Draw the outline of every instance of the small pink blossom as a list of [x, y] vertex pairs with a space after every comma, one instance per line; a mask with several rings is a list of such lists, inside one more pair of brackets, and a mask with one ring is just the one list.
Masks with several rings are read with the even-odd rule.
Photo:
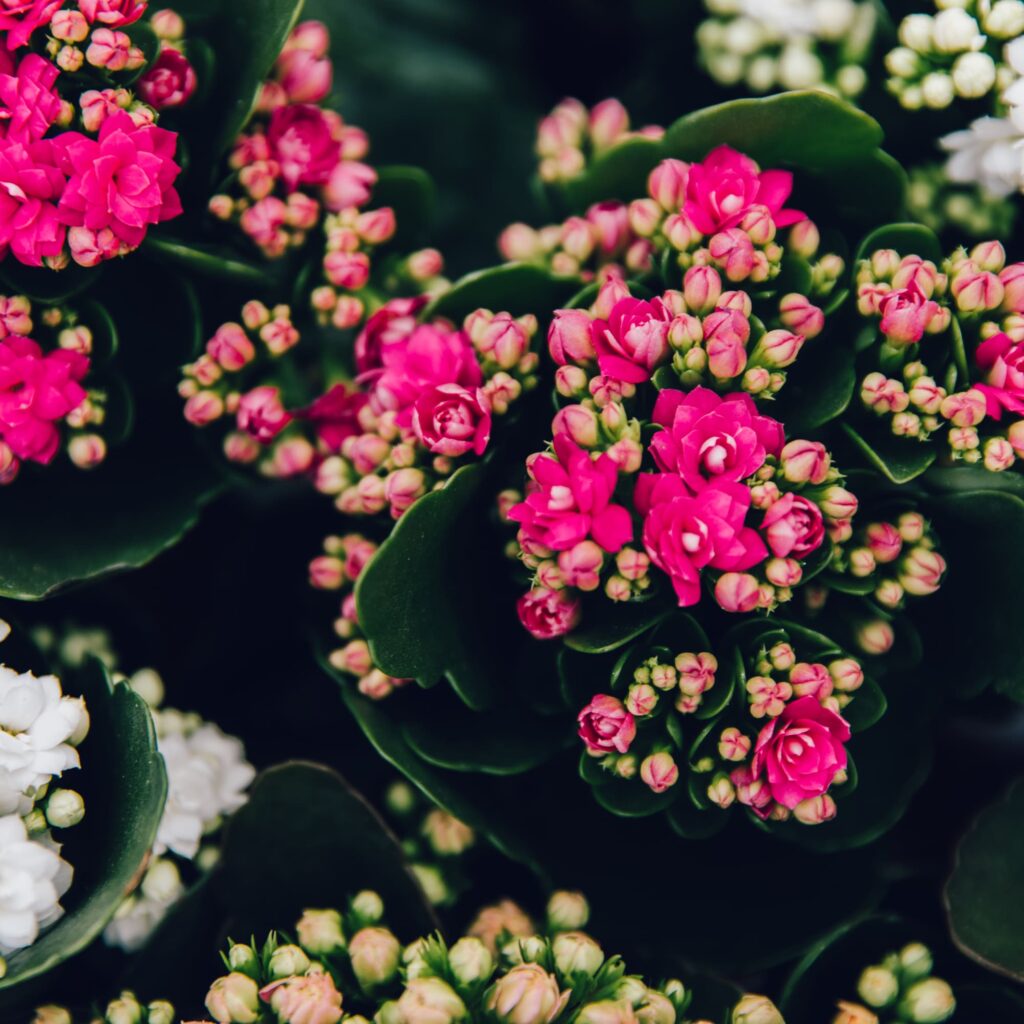
[[588, 705], [581, 710], [577, 718], [579, 728], [578, 733], [586, 746], [588, 751], [595, 754], [603, 754], [611, 752], [627, 753], [636, 735], [635, 717], [628, 711], [620, 700], [610, 695], [600, 694], [592, 699]]
[[26, 45], [32, 33], [38, 28], [48, 23], [56, 11], [62, 7], [64, 0], [0, 0], [0, 33], [6, 32], [6, 49], [12, 52]]
[[790, 672], [790, 682], [797, 697], [811, 696], [820, 702], [831, 695], [833, 688], [833, 681], [828, 669], [825, 665], [818, 663], [810, 663], [802, 662], [794, 665]]
[[672, 755], [662, 750], [645, 758], [641, 764], [640, 771], [641, 780], [655, 793], [659, 794], [665, 792], [679, 780], [679, 770]]
[[179, 50], [166, 45], [161, 50], [157, 58], [137, 83], [137, 90], [142, 100], [157, 110], [182, 106], [191, 98], [197, 86], [196, 74], [191, 64]]
[[1017, 415], [1024, 414], [1024, 342], [1014, 342], [1006, 333], [998, 333], [981, 342], [975, 353], [975, 362], [984, 375], [985, 382], [974, 386], [985, 394], [988, 415], [1000, 420], [1004, 410]]
[[377, 172], [368, 165], [347, 157], [335, 164], [324, 187], [324, 200], [328, 209], [335, 212], [351, 207], [359, 207], [368, 202], [377, 179]]
[[99, 23], [110, 27], [117, 28], [131, 24], [139, 20], [145, 12], [148, 6], [148, 0], [78, 0], [78, 7], [90, 23]]
[[289, 191], [294, 191], [301, 185], [327, 185], [340, 159], [340, 144], [333, 136], [329, 119], [321, 109], [310, 104], [296, 104], [278, 108], [271, 116], [267, 137], [273, 156], [280, 166], [282, 177]]
[[587, 210], [586, 217], [595, 229], [597, 243], [604, 257], [612, 258], [623, 251], [631, 240], [632, 236], [629, 225], [628, 207], [619, 201], [607, 201], [595, 204]]
[[517, 612], [522, 625], [537, 639], [552, 639], [570, 632], [579, 622], [580, 610], [579, 600], [573, 596], [572, 591], [535, 588], [519, 598], [517, 602]]
[[291, 417], [282, 404], [279, 389], [269, 385], [255, 387], [240, 398], [237, 414], [238, 428], [245, 431], [262, 443], [266, 443], [273, 439], [288, 423]]
[[592, 340], [601, 374], [628, 383], [640, 383], [649, 379], [653, 370], [668, 358], [668, 327], [672, 317], [670, 311], [660, 299], [649, 302], [629, 297], [616, 301], [606, 320], [595, 320], [592, 326]]
[[746, 689], [750, 700], [749, 712], [754, 718], [776, 717], [782, 713], [793, 694], [793, 688], [789, 683], [772, 679], [766, 676], [753, 676], [746, 681]]
[[361, 375], [382, 368], [381, 352], [384, 348], [396, 345], [409, 337], [416, 327], [416, 317], [427, 301], [426, 295], [407, 298], [399, 298], [388, 301], [370, 317], [356, 339], [354, 348], [357, 372]]
[[80, 102], [82, 122], [88, 132], [98, 132], [106, 118], [118, 111], [124, 109], [129, 103], [130, 97], [126, 90], [114, 89], [88, 90], [81, 95]]
[[57, 258], [63, 253], [67, 229], [58, 216], [57, 204], [64, 190], [65, 178], [58, 166], [60, 153], [51, 140], [43, 140], [26, 146], [14, 143], [0, 148], [0, 257], [10, 250], [19, 262], [32, 266], [41, 266], [44, 259]]
[[236, 372], [255, 359], [255, 347], [242, 327], [236, 323], [229, 322], [220, 326], [206, 345], [206, 351], [225, 370]]
[[570, 364], [585, 364], [594, 359], [596, 354], [594, 349], [592, 320], [584, 310], [556, 310], [548, 331], [548, 346], [551, 356], [560, 367]]
[[418, 397], [413, 409], [412, 424], [418, 438], [433, 453], [453, 457], [457, 457], [471, 452], [479, 457], [489, 444], [492, 420], [489, 401], [481, 388], [469, 389], [457, 384], [443, 384], [424, 392]]
[[108, 28], [99, 28], [93, 32], [85, 55], [88, 64], [114, 72], [121, 71], [128, 67], [132, 54], [132, 40], [126, 33]]
[[265, 1002], [270, 1004], [280, 1020], [293, 1024], [336, 1024], [342, 1017], [342, 994], [338, 991], [330, 974], [324, 972], [292, 976], [271, 983], [260, 989], [259, 996]]
[[689, 174], [689, 165], [677, 159], [667, 159], [658, 164], [650, 173], [647, 183], [648, 194], [654, 199], [668, 212], [675, 213], [681, 209], [686, 198]]
[[318, 103], [327, 97], [331, 90], [333, 78], [333, 68], [331, 60], [312, 51], [298, 48], [285, 49], [279, 57], [276, 66], [276, 75], [291, 103]]
[[311, 422], [320, 441], [332, 452], [339, 452], [346, 438], [358, 436], [361, 432], [358, 419], [359, 413], [369, 402], [368, 396], [361, 392], [352, 390], [348, 385], [340, 383], [333, 386], [309, 406], [294, 413], [295, 417]]
[[880, 329], [890, 343], [897, 345], [908, 345], [919, 342], [935, 317], [939, 314], [940, 309], [937, 303], [926, 296], [916, 284], [912, 283], [906, 287], [888, 292], [880, 299], [878, 306], [881, 317]]
[[715, 600], [723, 610], [732, 613], [747, 613], [757, 608], [761, 600], [761, 593], [757, 579], [749, 573], [726, 572], [716, 581], [714, 591]]
[[761, 529], [773, 554], [782, 558], [792, 556], [798, 559], [804, 558], [820, 547], [824, 539], [824, 526], [822, 514], [818, 506], [802, 495], [788, 492], [771, 505], [763, 519]]
[[29, 53], [22, 57], [14, 74], [0, 74], [0, 139], [26, 144], [39, 141], [61, 113], [61, 101], [54, 87], [59, 73], [55, 66], [37, 54]]

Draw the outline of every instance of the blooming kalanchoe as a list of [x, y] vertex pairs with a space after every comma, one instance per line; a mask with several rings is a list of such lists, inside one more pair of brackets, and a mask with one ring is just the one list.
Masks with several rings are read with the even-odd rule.
[[847, 97], [856, 97], [868, 82], [864, 66], [870, 54], [877, 18], [875, 7], [864, 0], [704, 0], [709, 17], [697, 26], [696, 37], [701, 63], [714, 80], [725, 86], [744, 85], [750, 92], [763, 94], [778, 89], [823, 88]]
[[1012, 468], [1024, 452], [1024, 264], [1008, 263], [1001, 243], [988, 240], [967, 251], [959, 248], [938, 265], [917, 255], [881, 248], [863, 259], [857, 268], [857, 300], [859, 312], [877, 328], [877, 343], [862, 361], [869, 370], [860, 380], [859, 393], [870, 431], [876, 417], [906, 443], [938, 443], [943, 461], [976, 464], [996, 473]]

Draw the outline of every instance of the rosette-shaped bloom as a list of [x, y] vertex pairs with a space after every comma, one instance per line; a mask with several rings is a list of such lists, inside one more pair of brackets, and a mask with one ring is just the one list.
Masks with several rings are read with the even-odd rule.
[[139, 81], [137, 87], [138, 92], [143, 101], [157, 110], [181, 106], [191, 98], [197, 86], [196, 73], [188, 60], [179, 50], [166, 45]]
[[738, 483], [754, 475], [764, 464], [767, 455], [779, 455], [784, 439], [783, 427], [777, 420], [759, 414], [752, 399], [747, 394], [733, 394], [723, 398], [706, 388], [698, 387], [687, 394], [667, 388], [659, 394], [652, 416], [653, 422], [664, 428], [652, 438], [650, 450], [659, 468], [668, 473], [677, 473], [690, 491], [696, 493], [709, 486], [724, 482]]
[[443, 384], [422, 393], [413, 407], [412, 424], [418, 438], [433, 453], [453, 457], [457, 457], [472, 451], [476, 455], [482, 455], [490, 440], [492, 418], [489, 401], [481, 388], [469, 389], [457, 384]]
[[291, 1024], [335, 1024], [342, 1016], [342, 995], [337, 989], [330, 974], [324, 972], [290, 977], [274, 982], [260, 990], [260, 998], [271, 1005], [281, 1021]]
[[425, 296], [392, 299], [370, 316], [356, 338], [354, 350], [357, 372], [362, 375], [382, 368], [382, 349], [396, 344], [409, 337], [416, 328], [416, 316], [429, 300]]
[[78, 7], [90, 23], [96, 23], [113, 28], [118, 28], [131, 24], [141, 19], [148, 6], [148, 0], [78, 0]]
[[109, 228], [128, 248], [137, 248], [142, 242], [149, 227], [177, 216], [183, 211], [174, 184], [181, 168], [174, 162], [177, 134], [148, 124], [137, 126], [127, 113], [119, 111], [105, 119], [95, 140], [75, 132], [68, 132], [58, 138], [69, 179], [59, 204], [61, 222], [71, 226], [83, 226], [94, 232]]
[[60, 154], [51, 140], [43, 140], [29, 145], [9, 144], [0, 149], [0, 256], [5, 255], [9, 249], [21, 263], [40, 267], [45, 259], [59, 256], [63, 250], [67, 229], [58, 214], [58, 203], [63, 195], [66, 178], [57, 165]]
[[687, 491], [681, 478], [668, 474], [641, 475], [637, 482], [636, 507], [644, 514], [643, 541], [651, 560], [671, 578], [680, 606], [694, 605], [700, 601], [700, 570], [707, 567], [728, 571], [741, 571], [757, 565], [768, 557], [768, 551], [757, 531], [745, 524], [751, 503], [750, 490], [739, 484], [725, 482], [704, 488], [695, 497]]
[[565, 551], [590, 536], [606, 551], [617, 552], [632, 538], [632, 520], [626, 508], [611, 502], [618, 478], [618, 468], [608, 456], [603, 454], [594, 459], [565, 435], [558, 435], [554, 440], [554, 458], [543, 454], [536, 456], [530, 464], [530, 472], [536, 486], [523, 502], [517, 504], [508, 513], [510, 519], [520, 523], [520, 534], [527, 545], [552, 551]]
[[34, 31], [41, 26], [47, 24], [55, 12], [63, 6], [64, 0], [0, 0], [0, 33], [6, 33], [6, 46], [8, 50], [13, 51], [25, 45]]
[[281, 175], [289, 192], [294, 191], [302, 185], [326, 185], [340, 159], [341, 145], [332, 132], [330, 120], [321, 109], [310, 104], [295, 104], [278, 108], [271, 116], [267, 137], [274, 158], [280, 166]]
[[912, 281], [907, 287], [891, 290], [879, 300], [879, 311], [881, 315], [880, 329], [889, 341], [898, 345], [912, 344], [920, 341], [931, 322], [939, 313], [938, 303], [927, 297], [918, 284]]
[[77, 408], [85, 399], [86, 393], [79, 383], [89, 370], [89, 358], [80, 353], [62, 349], [44, 355], [39, 345], [29, 338], [13, 335], [0, 342], [0, 433], [13, 452], [21, 459], [49, 463], [57, 452], [60, 441], [60, 434], [55, 424]]
[[369, 398], [365, 393], [351, 390], [346, 384], [336, 384], [306, 408], [295, 413], [296, 418], [307, 420], [314, 425], [318, 439], [332, 452], [340, 451], [343, 443], [347, 438], [359, 435], [361, 431], [358, 421], [359, 411], [368, 403]]
[[699, 232], [706, 235], [738, 225], [754, 205], [764, 206], [769, 210], [777, 227], [788, 226], [806, 218], [801, 211], [783, 208], [792, 190], [793, 175], [789, 172], [778, 170], [761, 171], [755, 161], [727, 146], [720, 146], [711, 152], [703, 162], [690, 165], [683, 211]]
[[569, 590], [550, 590], [539, 586], [529, 591], [517, 600], [517, 612], [521, 623], [534, 638], [542, 640], [552, 639], [566, 634], [577, 626], [580, 616], [580, 602]]
[[823, 707], [815, 697], [807, 696], [793, 701], [758, 734], [750, 770], [755, 780], [762, 779], [767, 783], [772, 799], [791, 810], [803, 801], [820, 796], [826, 792], [839, 772], [845, 770], [847, 763], [845, 744], [851, 736], [849, 725], [839, 714]]
[[39, 141], [59, 116], [61, 107], [60, 99], [54, 87], [58, 74], [56, 66], [37, 54], [29, 53], [24, 56], [13, 73], [0, 75], [0, 138], [25, 144]]
[[639, 383], [649, 379], [654, 369], [666, 360], [669, 352], [668, 329], [672, 316], [665, 304], [659, 299], [649, 302], [627, 296], [616, 302], [606, 320], [595, 320], [592, 326], [594, 348], [601, 373], [613, 379], [629, 383]]
[[761, 529], [773, 554], [783, 558], [791, 556], [801, 560], [820, 547], [825, 535], [822, 513], [818, 506], [802, 495], [789, 492], [781, 497], [770, 506], [763, 519]]
[[603, 754], [610, 752], [626, 753], [636, 734], [636, 726], [634, 717], [618, 699], [609, 695], [599, 694], [578, 715], [579, 734], [590, 753]]
[[984, 375], [985, 382], [974, 385], [985, 394], [988, 414], [996, 419], [1000, 419], [1004, 411], [1020, 415], [1024, 414], [1024, 342], [1014, 341], [1005, 333], [999, 332], [981, 342], [975, 353], [975, 362]]

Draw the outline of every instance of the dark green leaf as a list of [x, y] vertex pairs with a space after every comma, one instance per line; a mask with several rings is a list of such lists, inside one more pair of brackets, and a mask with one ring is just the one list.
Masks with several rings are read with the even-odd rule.
[[903, 485], [923, 474], [938, 456], [934, 444], [882, 434], [870, 440], [844, 421], [842, 428], [868, 461], [894, 483]]
[[478, 308], [488, 308], [495, 312], [506, 311], [515, 316], [532, 313], [542, 319], [561, 306], [580, 290], [581, 282], [578, 277], [556, 277], [540, 267], [523, 263], [510, 263], [468, 274], [454, 283], [451, 288], [433, 300], [424, 311], [423, 317], [442, 316], [458, 322]]
[[581, 625], [567, 636], [564, 641], [567, 647], [580, 653], [597, 654], [613, 651], [632, 640], [656, 624], [671, 612], [661, 601], [653, 600], [615, 604], [606, 600], [595, 602], [586, 608]]
[[156, 259], [168, 264], [239, 287], [249, 287], [260, 293], [266, 286], [270, 268], [241, 260], [235, 252], [227, 248], [200, 242], [188, 242], [167, 237], [152, 231], [144, 243], [145, 250]]
[[570, 208], [575, 212], [582, 212], [592, 204], [603, 201], [617, 200], [626, 203], [645, 194], [647, 176], [664, 156], [660, 141], [640, 136], [633, 136], [618, 144], [592, 161], [583, 175], [566, 183], [563, 189]]
[[392, 207], [396, 217], [396, 233], [392, 243], [398, 247], [409, 249], [429, 225], [433, 217], [436, 200], [436, 189], [430, 176], [417, 167], [396, 165], [378, 168], [378, 180], [373, 190], [372, 203], [374, 207]]
[[811, 433], [841, 415], [847, 410], [856, 386], [856, 376], [853, 351], [838, 337], [827, 335], [807, 343], [794, 366], [787, 373], [787, 379], [772, 412], [786, 423], [787, 434], [792, 437]]
[[894, 249], [902, 256], [917, 255], [938, 265], [942, 262], [944, 254], [939, 239], [930, 229], [920, 224], [904, 222], [884, 225], [869, 233], [861, 242], [855, 255], [852, 268], [855, 273], [858, 262], [869, 257], [874, 251], [881, 249]]
[[667, 811], [667, 818], [674, 831], [682, 838], [688, 840], [696, 840], [707, 839], [721, 831], [728, 823], [729, 814], [716, 807], [705, 809], [698, 809], [690, 799], [680, 799]]
[[655, 793], [637, 776], [630, 780], [616, 779], [609, 776], [610, 780], [604, 784], [593, 788], [594, 795], [600, 805], [613, 814], [621, 817], [638, 818], [656, 814], [667, 809], [676, 801], [688, 802], [681, 790], [679, 783], [660, 794]]

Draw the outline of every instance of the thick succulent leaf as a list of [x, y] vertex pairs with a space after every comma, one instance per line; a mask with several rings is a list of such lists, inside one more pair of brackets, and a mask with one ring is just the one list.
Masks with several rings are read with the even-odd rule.
[[7, 975], [0, 980], [0, 1004], [37, 994], [34, 982], [86, 948], [100, 933], [125, 897], [134, 887], [154, 841], [164, 805], [167, 783], [163, 760], [157, 752], [152, 717], [145, 702], [125, 683], [112, 683], [101, 663], [93, 658], [80, 672], [64, 679], [65, 692], [84, 695], [91, 719], [90, 733], [81, 746], [82, 770], [66, 780], [83, 795], [86, 807], [85, 823], [56, 837], [66, 842], [62, 854], [75, 870], [73, 885], [62, 902], [67, 913], [31, 947], [7, 957]]
[[458, 322], [478, 308], [509, 312], [515, 316], [532, 313], [542, 318], [561, 306], [580, 290], [581, 280], [576, 277], [558, 277], [535, 265], [520, 263], [509, 263], [468, 274], [455, 282], [451, 288], [437, 297], [428, 305], [423, 314], [424, 318], [442, 316]]
[[162, 233], [153, 233], [144, 242], [145, 250], [156, 260], [199, 275], [209, 277], [235, 287], [252, 289], [261, 292], [266, 285], [269, 268], [245, 261], [232, 249], [207, 243], [181, 240]]
[[918, 255], [939, 265], [944, 257], [941, 244], [935, 233], [923, 225], [910, 222], [902, 222], [882, 226], [869, 233], [861, 242], [854, 257], [852, 268], [855, 272], [857, 263], [879, 249], [887, 248], [896, 250], [901, 256]]
[[870, 440], [865, 432], [860, 432], [844, 421], [842, 429], [867, 461], [894, 484], [905, 484], [917, 478], [931, 466], [937, 457], [937, 451], [934, 444], [896, 437], [879, 431], [872, 431]]
[[597, 202], [612, 200], [627, 202], [645, 194], [647, 176], [651, 170], [664, 156], [660, 141], [640, 136], [634, 136], [613, 147], [592, 161], [584, 174], [564, 185], [565, 196], [571, 209], [582, 210]]
[[587, 654], [602, 654], [616, 650], [656, 625], [671, 613], [671, 608], [658, 599], [614, 604], [600, 597], [586, 605], [582, 624], [565, 637], [565, 645], [572, 650]]
[[959, 843], [953, 870], [946, 886], [944, 896], [951, 936], [961, 950], [990, 970], [1024, 981], [1024, 931], [1021, 927], [1020, 910], [1024, 903], [1024, 781], [1018, 781], [1003, 800], [983, 811]]
[[797, 362], [788, 372], [786, 383], [779, 396], [772, 414], [785, 422], [788, 436], [793, 437], [808, 435], [840, 416], [847, 410], [857, 385], [853, 351], [843, 342], [842, 337], [829, 334], [822, 338], [813, 340], [804, 347]]
[[378, 168], [378, 180], [373, 190], [372, 203], [374, 207], [392, 207], [396, 217], [396, 233], [391, 243], [404, 251], [413, 246], [432, 220], [436, 203], [436, 188], [430, 176], [418, 167], [394, 165]]

